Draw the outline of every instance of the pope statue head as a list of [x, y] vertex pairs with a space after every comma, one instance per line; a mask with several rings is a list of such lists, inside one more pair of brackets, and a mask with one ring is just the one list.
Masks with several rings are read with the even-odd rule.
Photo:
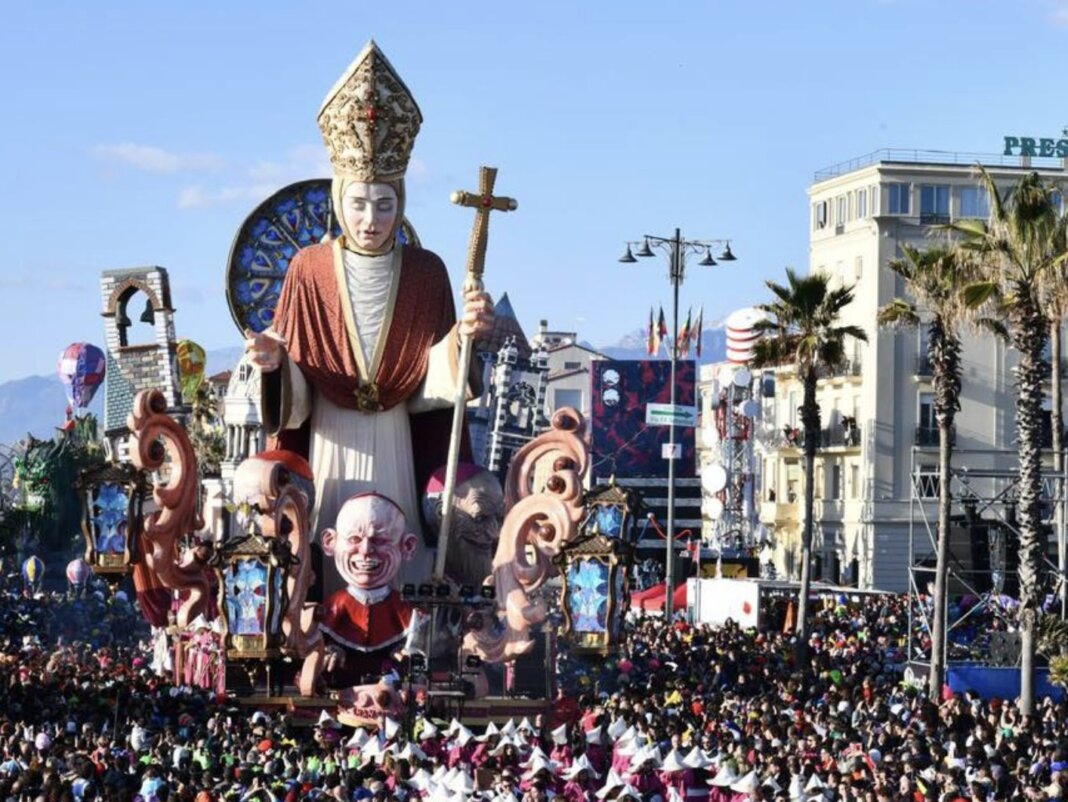
[[386, 497], [375, 493], [362, 493], [348, 499], [339, 512], [335, 528], [325, 529], [322, 534], [322, 547], [326, 556], [333, 557], [338, 572], [347, 585], [364, 590], [370, 590], [391, 585], [403, 564], [413, 556], [417, 545], [416, 535], [409, 532], [404, 514], [394, 502]]

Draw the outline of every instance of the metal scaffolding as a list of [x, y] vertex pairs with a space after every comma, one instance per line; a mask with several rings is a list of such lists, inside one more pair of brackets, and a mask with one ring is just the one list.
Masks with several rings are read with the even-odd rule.
[[[947, 663], [967, 661], [993, 665], [1018, 664], [1018, 653], [1007, 660], [1002, 633], [1010, 633], [1014, 623], [1015, 594], [1018, 583], [1015, 547], [1019, 537], [1016, 515], [1018, 476], [1015, 451], [955, 448], [952, 457], [950, 488], [952, 508], [951, 547], [946, 592], [969, 599], [968, 605], [947, 605], [946, 647]], [[910, 466], [908, 647], [910, 662], [928, 663], [931, 655], [923, 639], [932, 631], [932, 605], [924, 601], [933, 595], [937, 533], [937, 506], [941, 478], [929, 463], [938, 456], [929, 449], [913, 447]], [[1068, 470], [1057, 473], [1047, 464], [1043, 464], [1042, 523], [1059, 551], [1065, 548], [1065, 492]], [[1054, 559], [1050, 559], [1048, 542], [1044, 550], [1043, 583], [1055, 599], [1065, 578]], [[970, 637], [966, 634], [985, 611], [1002, 630], [984, 628]], [[916, 553], [926, 545], [930, 546], [930, 556]]]

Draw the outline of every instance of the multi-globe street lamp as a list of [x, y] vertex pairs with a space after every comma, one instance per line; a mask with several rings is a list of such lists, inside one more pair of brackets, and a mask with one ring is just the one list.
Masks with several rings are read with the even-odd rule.
[[[676, 228], [674, 236], [668, 238], [651, 235], [645, 235], [637, 252], [633, 253], [630, 247], [638, 242], [628, 242], [625, 254], [618, 260], [623, 263], [636, 263], [639, 258], [653, 257], [655, 249], [667, 254], [669, 258], [669, 278], [673, 290], [672, 313], [672, 339], [669, 345], [670, 363], [670, 404], [672, 412], [668, 425], [667, 546], [664, 613], [666, 622], [673, 616], [674, 576], [675, 508], [675, 464], [678, 456], [675, 451], [676, 372], [679, 348], [679, 327], [678, 314], [679, 290], [684, 278], [687, 253], [703, 253], [704, 257], [697, 264], [701, 266], [716, 266], [719, 262], [734, 261], [736, 257], [731, 250], [729, 239], [694, 240], [683, 239], [680, 229]], [[717, 258], [712, 257], [712, 248], [724, 248]], [[699, 538], [698, 549], [702, 545]]]

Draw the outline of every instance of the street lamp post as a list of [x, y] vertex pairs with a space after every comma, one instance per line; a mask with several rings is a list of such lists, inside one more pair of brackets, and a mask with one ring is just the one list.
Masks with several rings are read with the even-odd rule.
[[[711, 248], [725, 246], [718, 261], [733, 261], [737, 259], [730, 249], [730, 241], [725, 239], [703, 240], [686, 240], [677, 227], [673, 237], [668, 238], [645, 235], [637, 253], [638, 257], [652, 257], [654, 248], [666, 252], [669, 258], [669, 279], [672, 285], [672, 340], [669, 347], [670, 363], [670, 403], [672, 414], [668, 426], [668, 473], [666, 569], [665, 585], [666, 595], [664, 608], [665, 620], [669, 622], [673, 614], [674, 578], [675, 508], [675, 483], [676, 467], [674, 410], [676, 403], [676, 378], [679, 333], [678, 314], [679, 289], [684, 278], [686, 253], [705, 253], [704, 257], [698, 264], [702, 266], [714, 266], [719, 262], [711, 256]], [[631, 250], [632, 243], [627, 243], [626, 253], [618, 261], [625, 263], [638, 262]], [[702, 544], [702, 538], [698, 538], [698, 550]]]

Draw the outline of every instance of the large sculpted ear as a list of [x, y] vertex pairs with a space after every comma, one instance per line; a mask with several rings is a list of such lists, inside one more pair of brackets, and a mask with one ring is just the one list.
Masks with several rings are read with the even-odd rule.
[[321, 543], [324, 554], [330, 557], [334, 556], [335, 549], [337, 538], [337, 534], [336, 530], [332, 528], [327, 528], [321, 534]]
[[[402, 560], [407, 561], [414, 556], [418, 542], [416, 536], [412, 533], [404, 533], [400, 540], [399, 547], [401, 554]], [[324, 548], [325, 550], [325, 541]]]

